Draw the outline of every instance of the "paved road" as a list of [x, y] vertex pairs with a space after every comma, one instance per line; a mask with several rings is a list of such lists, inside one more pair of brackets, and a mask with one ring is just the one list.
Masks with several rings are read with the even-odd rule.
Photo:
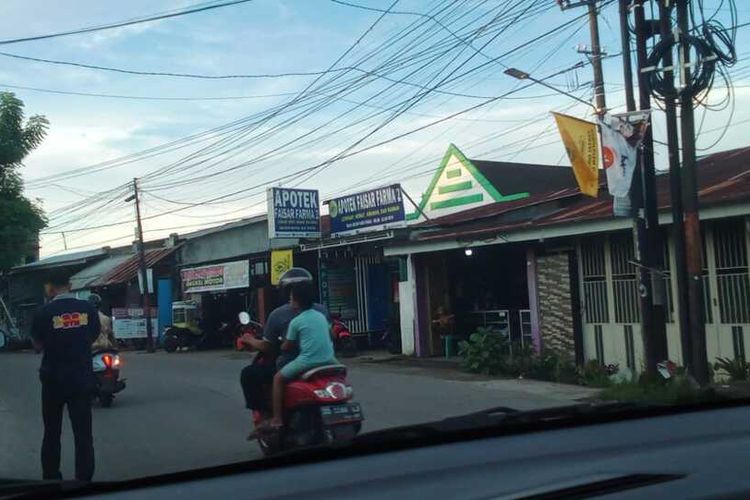
[[[239, 372], [249, 359], [244, 353], [212, 352], [164, 354], [124, 353], [123, 375], [128, 379], [128, 388], [118, 396], [112, 408], [94, 408], [94, 426], [97, 467], [96, 480], [114, 480], [245, 460], [260, 457], [256, 443], [244, 441], [250, 427], [249, 415], [244, 409], [241, 391], [238, 382]], [[350, 363], [350, 379], [355, 388], [355, 398], [363, 404], [366, 417], [364, 431], [425, 421], [501, 405], [524, 409], [565, 404], [586, 394], [578, 390], [525, 381], [480, 381], [451, 371], [399, 366], [394, 363], [372, 363], [356, 359]], [[36, 478], [40, 476], [38, 457], [41, 440], [40, 389], [36, 371], [40, 357], [30, 353], [0, 353], [0, 478]], [[66, 418], [63, 442], [63, 476], [70, 479], [73, 465], [72, 435]]]

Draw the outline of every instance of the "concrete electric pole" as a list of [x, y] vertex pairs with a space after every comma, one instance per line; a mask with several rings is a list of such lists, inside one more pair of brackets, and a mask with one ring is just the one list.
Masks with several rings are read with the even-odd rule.
[[147, 350], [152, 354], [155, 350], [153, 336], [153, 331], [151, 317], [150, 298], [148, 286], [148, 277], [141, 219], [139, 194], [138, 179], [134, 177], [133, 182], [133, 194], [125, 200], [128, 201], [134, 201], [135, 205], [137, 229], [136, 241], [139, 264], [139, 271], [142, 282], [142, 305], [146, 323], [147, 343]]

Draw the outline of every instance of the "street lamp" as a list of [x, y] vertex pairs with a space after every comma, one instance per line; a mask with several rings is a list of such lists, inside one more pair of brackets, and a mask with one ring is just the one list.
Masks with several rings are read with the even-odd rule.
[[545, 87], [555, 92], [566, 96], [593, 108], [596, 110], [596, 108], [593, 104], [574, 95], [557, 88], [539, 79], [534, 78], [529, 74], [517, 68], [508, 68], [503, 72], [507, 75], [520, 80], [529, 80]]

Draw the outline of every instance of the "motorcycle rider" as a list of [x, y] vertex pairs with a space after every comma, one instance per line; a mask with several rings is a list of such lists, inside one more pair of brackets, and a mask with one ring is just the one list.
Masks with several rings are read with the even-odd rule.
[[[290, 323], [298, 313], [289, 302], [291, 287], [296, 284], [306, 284], [312, 287], [314, 282], [311, 273], [304, 268], [294, 267], [286, 271], [280, 278], [278, 286], [286, 302], [272, 311], [265, 323], [262, 339], [257, 339], [248, 333], [241, 337], [241, 342], [248, 347], [270, 358], [268, 363], [256, 363], [249, 365], [242, 370], [240, 380], [248, 409], [260, 411], [264, 417], [271, 417], [271, 403], [268, 397], [267, 389], [273, 382], [274, 377], [277, 371], [296, 357], [299, 352], [294, 350], [286, 351], [281, 351], [281, 346], [285, 338]], [[328, 312], [323, 304], [313, 303], [312, 308], [323, 314], [330, 323]], [[249, 438], [253, 437], [252, 432]]]
[[91, 293], [88, 298], [88, 302], [96, 309], [101, 326], [100, 334], [99, 335], [92, 345], [92, 351], [97, 351], [117, 348], [117, 342], [113, 334], [112, 321], [110, 317], [101, 312], [101, 305], [102, 299], [97, 293]]

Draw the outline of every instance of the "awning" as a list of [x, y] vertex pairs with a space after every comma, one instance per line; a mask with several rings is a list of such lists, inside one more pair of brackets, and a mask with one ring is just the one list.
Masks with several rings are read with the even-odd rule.
[[[113, 268], [101, 277], [88, 285], [91, 287], [101, 287], [125, 283], [127, 283], [136, 278], [139, 270], [139, 260], [137, 255], [131, 255], [128, 259]], [[145, 254], [146, 268], [151, 267], [166, 257], [172, 254], [178, 247], [173, 247], [169, 248], [162, 248], [150, 250], [146, 250]]]

